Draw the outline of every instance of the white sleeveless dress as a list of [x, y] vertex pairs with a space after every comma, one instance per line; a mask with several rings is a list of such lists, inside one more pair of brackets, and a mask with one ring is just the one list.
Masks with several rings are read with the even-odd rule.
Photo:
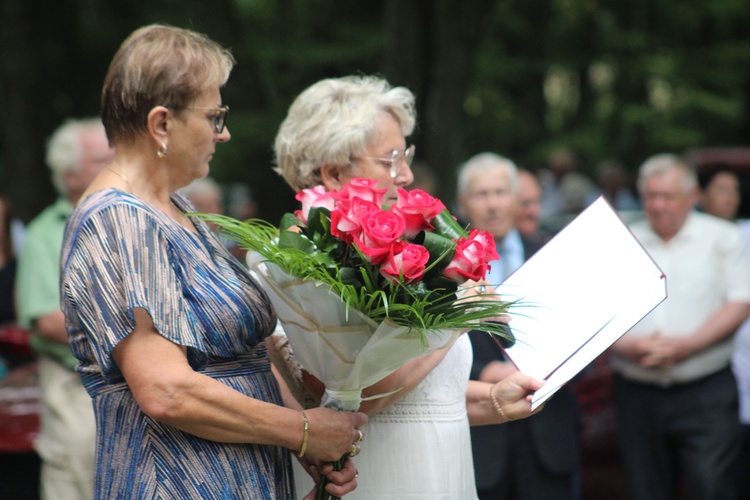
[[[347, 500], [397, 499], [402, 500], [430, 499], [455, 500], [473, 500], [477, 499], [466, 403], [466, 393], [472, 361], [472, 350], [468, 335], [461, 335], [442, 361], [420, 384], [401, 400], [377, 415], [371, 416], [368, 423], [363, 429], [366, 435], [361, 454], [354, 459], [359, 474], [357, 490], [345, 496]], [[313, 483], [297, 461], [293, 460], [297, 495], [300, 499], [312, 489]]]

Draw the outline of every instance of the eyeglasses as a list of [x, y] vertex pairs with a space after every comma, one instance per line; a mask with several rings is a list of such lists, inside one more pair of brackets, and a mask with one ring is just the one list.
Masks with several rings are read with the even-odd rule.
[[411, 145], [402, 152], [398, 150], [392, 150], [390, 157], [376, 157], [362, 156], [353, 159], [369, 159], [378, 161], [389, 169], [389, 175], [393, 180], [400, 174], [402, 162], [406, 162], [407, 166], [411, 166], [414, 158], [415, 150], [415, 145]]
[[217, 134], [221, 134], [224, 130], [229, 112], [229, 107], [225, 105], [221, 106], [215, 107], [188, 107], [185, 109], [200, 110], [206, 110], [213, 111], [216, 112], [209, 117], [213, 120], [214, 127]]

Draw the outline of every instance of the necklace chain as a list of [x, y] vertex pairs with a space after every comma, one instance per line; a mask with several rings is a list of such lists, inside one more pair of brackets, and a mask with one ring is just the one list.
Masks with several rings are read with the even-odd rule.
[[106, 168], [113, 173], [119, 177], [127, 184], [130, 191], [132, 194], [132, 187], [129, 181], [124, 175], [117, 171], [113, 169], [112, 169], [110, 165], [107, 165]]
[[[170, 215], [175, 218], [180, 224], [185, 225], [183, 221], [189, 221], [190, 226], [187, 228], [194, 232], [194, 226], [184, 214], [176, 205], [174, 201], [170, 200], [170, 209], [174, 212]], [[121, 173], [115, 170], [108, 165], [106, 167], [109, 171], [113, 173], [122, 179], [128, 186], [130, 193], [134, 194], [130, 183], [128, 179]]]

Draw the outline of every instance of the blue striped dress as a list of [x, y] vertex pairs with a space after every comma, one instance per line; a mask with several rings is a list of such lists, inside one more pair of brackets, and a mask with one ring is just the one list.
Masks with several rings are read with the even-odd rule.
[[[133, 308], [145, 308], [161, 336], [187, 348], [188, 362], [196, 371], [216, 379], [253, 398], [282, 405], [280, 392], [273, 376], [263, 340], [272, 332], [276, 318], [266, 295], [238, 261], [229, 254], [201, 219], [192, 218], [199, 234], [192, 233], [149, 204], [129, 194], [113, 189], [107, 189], [91, 194], [77, 206], [66, 227], [61, 262], [61, 303], [73, 352], [80, 361], [78, 369], [93, 401], [97, 425], [97, 447], [96, 498], [101, 499], [283, 499], [294, 498], [289, 450], [276, 446], [221, 443], [202, 439], [151, 419], [141, 411], [112, 356], [112, 349], [135, 328]], [[173, 195], [173, 201], [183, 213], [194, 210], [185, 197]]]

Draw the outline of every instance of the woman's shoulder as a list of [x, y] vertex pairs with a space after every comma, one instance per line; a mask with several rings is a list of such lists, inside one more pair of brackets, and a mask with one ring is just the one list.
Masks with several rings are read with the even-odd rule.
[[82, 223], [88, 220], [103, 217], [117, 217], [117, 213], [123, 213], [134, 212], [143, 213], [150, 217], [155, 218], [157, 214], [151, 206], [137, 197], [121, 190], [113, 188], [106, 188], [95, 192], [88, 195], [77, 204], [71, 216], [70, 220], [76, 223]]
[[[160, 231], [160, 217], [151, 206], [131, 194], [112, 188], [107, 188], [92, 193], [81, 199], [68, 219], [66, 225], [63, 250], [67, 252], [79, 246], [82, 235], [96, 235], [95, 238], [107, 242], [114, 233], [133, 241], [137, 240], [145, 230], [155, 230]], [[123, 236], [123, 231], [127, 231], [127, 236]]]
[[118, 189], [109, 187], [90, 193], [80, 200], [75, 209], [89, 209], [99, 207], [113, 206], [121, 204], [132, 205], [139, 205], [144, 206], [145, 204], [142, 200], [131, 194]]

